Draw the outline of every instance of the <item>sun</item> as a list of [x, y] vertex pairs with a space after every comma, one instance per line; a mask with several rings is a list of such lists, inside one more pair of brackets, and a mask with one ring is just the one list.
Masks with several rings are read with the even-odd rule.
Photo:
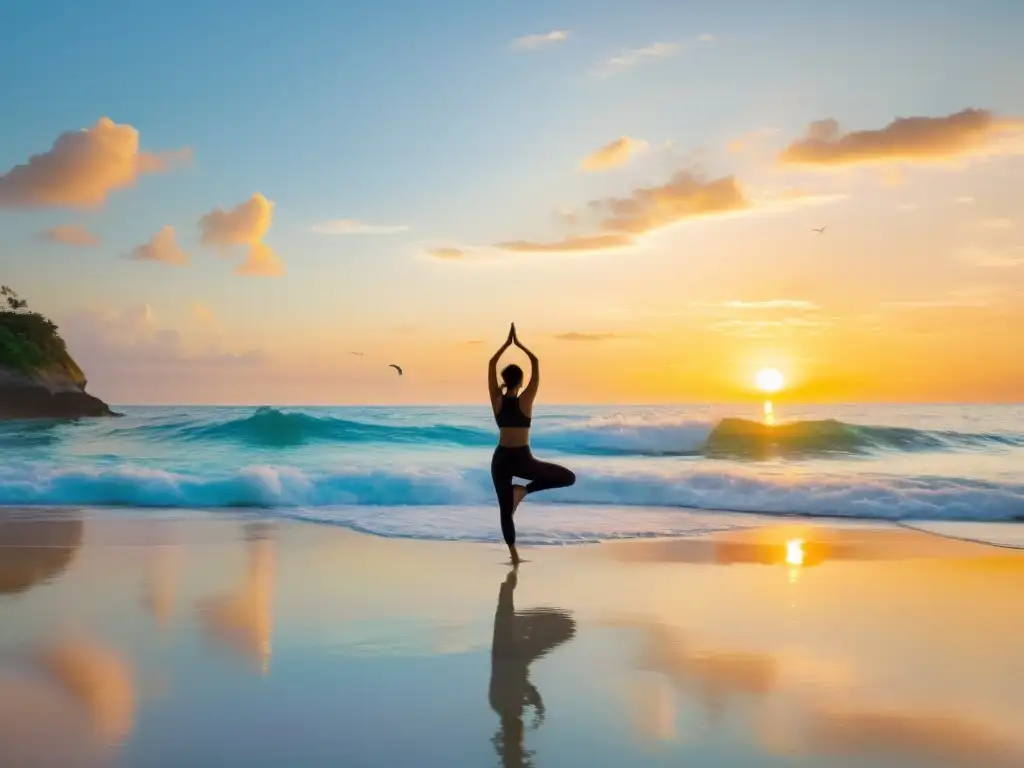
[[780, 391], [783, 387], [785, 383], [782, 373], [776, 369], [762, 369], [755, 374], [755, 384], [758, 389], [767, 393], [774, 393]]
[[791, 539], [786, 542], [786, 553], [785, 560], [787, 564], [794, 566], [803, 565], [804, 561], [804, 557], [803, 540], [799, 539]]

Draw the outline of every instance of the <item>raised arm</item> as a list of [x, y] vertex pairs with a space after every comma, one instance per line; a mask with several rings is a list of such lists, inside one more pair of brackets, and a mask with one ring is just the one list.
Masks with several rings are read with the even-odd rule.
[[489, 397], [494, 408], [501, 397], [501, 390], [498, 382], [497, 369], [497, 365], [501, 356], [514, 342], [514, 322], [510, 328], [508, 336], [506, 340], [500, 348], [491, 357], [488, 364], [488, 385]]
[[534, 354], [520, 342], [516, 335], [514, 341], [529, 359], [531, 368], [529, 382], [525, 389], [521, 393], [519, 398], [521, 406], [531, 410], [538, 390], [540, 380], [539, 371], [539, 361], [536, 355]]

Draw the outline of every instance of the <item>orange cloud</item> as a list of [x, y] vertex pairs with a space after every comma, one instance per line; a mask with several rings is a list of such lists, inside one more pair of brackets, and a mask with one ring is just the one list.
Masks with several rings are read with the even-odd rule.
[[684, 171], [679, 173], [664, 185], [637, 189], [627, 198], [617, 198], [591, 203], [592, 208], [607, 209], [609, 216], [603, 221], [603, 228], [615, 232], [628, 232], [634, 234], [641, 234], [691, 218], [742, 210], [751, 206], [733, 175], [706, 182], [691, 172]]
[[176, 242], [174, 229], [170, 226], [164, 226], [148, 242], [133, 249], [129, 257], [134, 260], [153, 261], [179, 266], [187, 264], [189, 260], [188, 254], [182, 251]]
[[225, 249], [240, 245], [250, 246], [246, 260], [235, 268], [235, 274], [250, 276], [281, 276], [284, 271], [283, 264], [275, 252], [261, 241], [271, 225], [274, 203], [256, 191], [249, 199], [228, 211], [218, 208], [203, 216], [198, 222], [202, 235], [201, 240], [204, 245]]
[[624, 337], [619, 334], [609, 332], [595, 333], [565, 332], [567, 333], [556, 334], [555, 339], [562, 341], [595, 342], [616, 340]]
[[795, 299], [771, 299], [760, 301], [731, 300], [720, 303], [699, 303], [692, 306], [707, 308], [719, 308], [729, 310], [797, 310], [816, 311], [821, 307], [810, 301]]
[[587, 235], [572, 235], [555, 242], [538, 242], [521, 240], [499, 243], [495, 247], [502, 250], [526, 253], [550, 253], [599, 251], [625, 247], [634, 244], [635, 237], [687, 219], [748, 209], [753, 205], [733, 176], [727, 176], [707, 182], [692, 172], [684, 171], [677, 174], [665, 185], [635, 189], [628, 197], [593, 201], [588, 204], [589, 211], [604, 217], [595, 233]]
[[112, 191], [134, 185], [140, 175], [166, 171], [178, 161], [189, 159], [189, 150], [156, 153], [140, 152], [138, 131], [130, 125], [117, 124], [105, 116], [90, 128], [62, 133], [47, 152], [31, 156], [25, 164], [16, 166], [0, 177], [0, 207], [35, 207], [52, 206], [90, 208], [102, 205]]
[[44, 668], [51, 673], [61, 685], [87, 712], [98, 734], [105, 743], [120, 743], [133, 731], [136, 702], [136, 696], [132, 670], [118, 654], [103, 646], [78, 640], [72, 641], [67, 640], [39, 652], [39, 657]]
[[436, 258], [448, 260], [458, 260], [466, 257], [467, 253], [462, 249], [451, 247], [443, 247], [430, 250], [430, 255]]
[[235, 273], [239, 275], [248, 276], [275, 277], [284, 275], [283, 263], [274, 251], [268, 246], [262, 243], [256, 243], [251, 246], [246, 260], [235, 268]]
[[513, 241], [497, 244], [497, 248], [508, 251], [531, 253], [579, 252], [605, 250], [623, 247], [634, 243], [633, 238], [625, 234], [599, 234], [588, 236], [570, 236], [558, 241], [548, 242]]
[[602, 171], [619, 166], [627, 162], [630, 156], [647, 147], [647, 142], [626, 136], [622, 136], [598, 149], [586, 157], [581, 163], [581, 169], [585, 171]]
[[65, 225], [51, 228], [40, 233], [40, 238], [47, 241], [64, 245], [84, 247], [93, 247], [100, 244], [100, 238], [92, 233], [84, 227], [77, 225]]
[[990, 111], [981, 109], [967, 109], [944, 117], [919, 117], [897, 118], [882, 129], [855, 131], [843, 134], [837, 121], [830, 118], [811, 123], [805, 137], [789, 145], [778, 157], [780, 164], [829, 167], [891, 162], [937, 163], [964, 156], [996, 152], [1010, 148], [1004, 142], [1007, 134], [1022, 131], [1024, 121], [995, 117]]

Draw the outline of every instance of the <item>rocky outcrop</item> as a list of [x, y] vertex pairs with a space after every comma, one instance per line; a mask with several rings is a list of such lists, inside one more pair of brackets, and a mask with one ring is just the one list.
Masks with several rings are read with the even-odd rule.
[[107, 404], [85, 391], [87, 381], [80, 368], [70, 358], [65, 362], [55, 363], [31, 372], [24, 372], [0, 366], [0, 420], [29, 419], [75, 419], [85, 417], [117, 416]]
[[105, 403], [86, 392], [86, 376], [69, 353], [56, 324], [43, 315], [28, 309], [27, 304], [9, 287], [0, 285], [0, 420], [39, 419], [69, 419], [115, 415]]

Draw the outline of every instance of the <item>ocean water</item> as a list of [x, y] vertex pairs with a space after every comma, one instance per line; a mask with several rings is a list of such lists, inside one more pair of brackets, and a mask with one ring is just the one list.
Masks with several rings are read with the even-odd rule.
[[[579, 477], [576, 486], [532, 497], [516, 515], [522, 543], [561, 543], [630, 537], [675, 535], [744, 525], [744, 513], [877, 519], [915, 523], [1024, 520], [1024, 406], [910, 406], [776, 407], [774, 427], [763, 425], [758, 409], [733, 406], [592, 407], [538, 405], [532, 438], [536, 456], [568, 465]], [[501, 541], [488, 465], [497, 434], [488, 407], [416, 408], [122, 407], [125, 418], [68, 423], [14, 422], [0, 425], [0, 506], [123, 506], [147, 508], [254, 509], [257, 514], [308, 519], [388, 536]]]

